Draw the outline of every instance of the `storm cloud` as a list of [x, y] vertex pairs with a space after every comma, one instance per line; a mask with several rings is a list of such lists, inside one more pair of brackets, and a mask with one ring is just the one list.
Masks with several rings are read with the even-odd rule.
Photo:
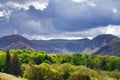
[[0, 36], [2, 36], [12, 34], [19, 34], [24, 36], [30, 39], [77, 39], [87, 37], [91, 38], [100, 34], [112, 34], [116, 35], [120, 37], [120, 34], [118, 30], [120, 30], [120, 0], [74, 0], [1, 0], [0, 3], [0, 29]]

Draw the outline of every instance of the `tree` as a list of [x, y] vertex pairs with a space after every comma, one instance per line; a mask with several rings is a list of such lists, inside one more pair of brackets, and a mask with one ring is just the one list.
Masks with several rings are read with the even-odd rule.
[[92, 69], [99, 69], [100, 67], [101, 62], [100, 62], [99, 58], [95, 57], [97, 58], [92, 59], [88, 61], [87, 66], [91, 68]]
[[74, 70], [73, 66], [72, 65], [68, 63], [64, 63], [63, 66], [62, 64], [60, 70], [63, 76], [63, 79], [66, 80], [67, 80], [70, 75]]
[[45, 54], [41, 54], [37, 52], [31, 52], [33, 53], [29, 54], [31, 58], [37, 65], [41, 64], [44, 60]]
[[50, 69], [47, 75], [45, 75], [45, 80], [63, 80], [62, 75], [59, 71], [54, 69]]
[[21, 63], [17, 53], [14, 53], [14, 54], [11, 60], [11, 66], [10, 64], [11, 70], [10, 69], [11, 74], [12, 74], [16, 76], [20, 76], [22, 72], [21, 69]]
[[52, 63], [48, 60], [44, 60], [43, 63], [47, 63], [50, 64]]
[[117, 80], [119, 80], [120, 78], [120, 72], [116, 70], [112, 72], [111, 71], [111, 76], [115, 78]]
[[89, 76], [87, 74], [83, 74], [79, 72], [77, 73], [78, 72], [74, 73], [69, 77], [69, 80], [91, 80]]
[[45, 80], [45, 76], [49, 73], [50, 69], [50, 65], [46, 63], [41, 63], [43, 64], [37, 65], [30, 64], [30, 69], [28, 70], [29, 74], [29, 80]]
[[105, 57], [101, 59], [100, 69], [105, 70], [107, 70], [107, 62], [108, 62], [106, 57]]
[[76, 65], [80, 65], [81, 63], [80, 64], [81, 58], [81, 54], [74, 54], [72, 55], [73, 59], [73, 63]]
[[116, 65], [116, 69], [120, 71], [120, 58], [118, 59], [117, 60]]
[[3, 54], [1, 55], [0, 56], [0, 72], [3, 72], [4, 71], [5, 61], [5, 55]]
[[5, 71], [6, 73], [10, 73], [10, 64], [11, 56], [8, 50], [6, 53], [5, 66]]
[[108, 62], [107, 65], [109, 71], [112, 71], [116, 69], [117, 67], [118, 69], [117, 65], [117, 61], [114, 59], [110, 59], [112, 60]]

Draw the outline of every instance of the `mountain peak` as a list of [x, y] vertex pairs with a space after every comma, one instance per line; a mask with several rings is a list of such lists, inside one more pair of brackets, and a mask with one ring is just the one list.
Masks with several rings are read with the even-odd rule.
[[26, 39], [26, 38], [18, 34], [10, 34], [12, 35], [8, 35], [1, 38], [20, 38], [18, 39], [22, 38]]
[[89, 53], [90, 54], [94, 53], [101, 48], [107, 45], [120, 41], [120, 37], [119, 39], [118, 37], [111, 34], [103, 34], [99, 35], [92, 39], [90, 43], [89, 43], [87, 47], [84, 51], [85, 53]]
[[107, 38], [112, 39], [114, 38], [119, 39], [117, 36], [110, 34], [102, 34], [100, 35], [99, 35], [94, 38], [93, 39], [93, 40], [98, 38], [105, 39]]
[[12, 35], [5, 36], [1, 38], [0, 39], [0, 47], [4, 47], [2, 46], [6, 47], [6, 46], [16, 42], [21, 42], [28, 43], [29, 41], [29, 40], [20, 35], [16, 34], [12, 34]]
[[103, 43], [108, 43], [106, 44], [111, 43], [112, 43], [120, 40], [120, 38], [111, 34], [103, 34], [99, 35], [94, 38], [93, 39], [92, 41], [100, 44]]

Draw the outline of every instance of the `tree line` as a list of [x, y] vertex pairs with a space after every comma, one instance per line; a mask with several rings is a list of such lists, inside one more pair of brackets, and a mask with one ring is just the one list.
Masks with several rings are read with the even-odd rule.
[[[100, 76], [104, 74], [100, 71], [106, 71], [111, 72], [106, 74], [113, 77], [114, 77], [118, 80], [120, 75], [119, 70], [120, 72], [120, 57], [115, 56], [111, 56], [105, 55], [107, 56], [97, 55], [90, 55], [77, 53], [73, 54], [54, 54], [56, 53], [47, 54], [43, 51], [31, 51], [26, 49], [24, 50], [19, 50], [13, 49], [15, 50], [4, 51], [0, 51], [0, 72], [4, 72], [10, 74], [12, 74], [16, 76], [21, 76], [29, 79], [30, 80], [92, 80], [97, 79], [95, 80], [100, 80]], [[51, 75], [51, 79], [50, 77]], [[114, 74], [116, 75], [113, 75]]]

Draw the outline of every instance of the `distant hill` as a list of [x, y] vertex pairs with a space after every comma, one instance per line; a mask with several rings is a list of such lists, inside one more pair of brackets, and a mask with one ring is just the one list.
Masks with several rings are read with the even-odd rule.
[[94, 54], [92, 53], [98, 54], [119, 55], [120, 49], [119, 51], [120, 47], [120, 38], [119, 38], [116, 36], [109, 34], [103, 34], [98, 36], [97, 36], [91, 40], [90, 40], [86, 38], [85, 39], [73, 40], [56, 39], [52, 40], [29, 40], [22, 36], [18, 35], [13, 35], [5, 36], [1, 38], [0, 39], [0, 49], [8, 50], [11, 49], [22, 49], [39, 50], [44, 50], [48, 53], [81, 53]]

